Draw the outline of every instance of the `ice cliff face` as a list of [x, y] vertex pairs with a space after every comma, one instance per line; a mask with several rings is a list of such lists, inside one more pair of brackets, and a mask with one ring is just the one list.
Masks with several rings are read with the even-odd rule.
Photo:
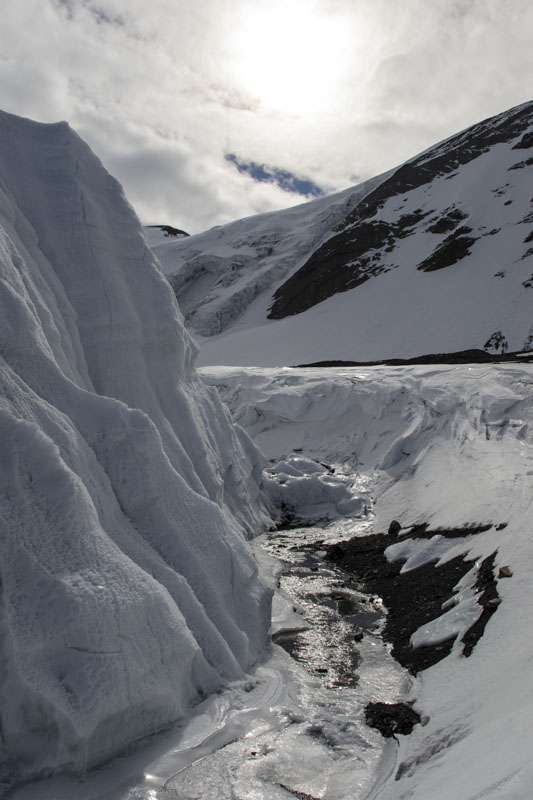
[[369, 361], [482, 348], [492, 353], [533, 348], [533, 320], [531, 309], [533, 278], [533, 198], [530, 186], [533, 166], [533, 103], [527, 103], [474, 126], [425, 151], [397, 169], [345, 192], [292, 209], [251, 218], [177, 242], [158, 244], [157, 252], [185, 309], [189, 327], [204, 338], [199, 362], [207, 364], [274, 366], [333, 360]]
[[7, 781], [97, 763], [139, 738], [176, 720], [193, 700], [241, 674], [261, 652], [269, 622], [269, 593], [261, 583], [244, 535], [263, 528], [267, 518], [259, 485], [262, 465], [255, 446], [242, 430], [234, 428], [216, 393], [199, 382], [193, 367], [195, 349], [184, 329], [172, 291], [163, 278], [120, 187], [67, 124], [43, 125], [0, 113], [0, 640], [0, 779]]

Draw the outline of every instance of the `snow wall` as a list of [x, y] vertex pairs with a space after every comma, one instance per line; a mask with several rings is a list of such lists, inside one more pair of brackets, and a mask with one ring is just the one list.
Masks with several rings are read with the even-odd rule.
[[176, 721], [195, 699], [242, 675], [262, 651], [269, 623], [270, 592], [261, 582], [245, 536], [263, 530], [269, 519], [261, 494], [262, 458], [245, 432], [233, 426], [215, 391], [199, 381], [194, 370], [195, 346], [185, 331], [174, 297], [145, 241], [140, 225], [118, 184], [66, 123], [43, 125], [0, 112], [0, 638], [0, 782], [24, 779], [58, 770], [76, 770], [105, 760], [135, 740]]

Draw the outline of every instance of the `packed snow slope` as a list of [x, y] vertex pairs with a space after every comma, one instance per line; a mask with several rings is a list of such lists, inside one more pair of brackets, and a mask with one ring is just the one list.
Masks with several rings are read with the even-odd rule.
[[269, 625], [270, 594], [261, 582], [245, 534], [259, 531], [269, 521], [260, 490], [262, 458], [245, 432], [234, 427], [217, 394], [198, 379], [193, 366], [195, 347], [185, 330], [173, 293], [146, 244], [143, 232], [119, 185], [66, 123], [44, 125], [0, 113], [0, 438], [1, 442], [0, 479], [0, 715], [1, 721], [0, 780], [2, 784], [61, 769], [74, 770], [102, 761], [137, 739], [174, 722], [199, 697], [242, 675], [262, 650]]
[[178, 241], [167, 238], [154, 247], [177, 294], [188, 325], [202, 343], [200, 363], [259, 366], [304, 364], [331, 360], [370, 361], [485, 348], [488, 352], [515, 351], [533, 348], [532, 292], [533, 288], [533, 103], [527, 103], [472, 127], [439, 144], [392, 171], [344, 192], [284, 211], [250, 218]]
[[[429, 572], [466, 553], [471, 564], [438, 617], [414, 632], [410, 641], [414, 648], [453, 640], [448, 656], [411, 679], [408, 696], [423, 719], [409, 736], [399, 735], [390, 744], [372, 792], [358, 792], [356, 767], [350, 792], [323, 791], [318, 780], [301, 788], [306, 796], [382, 800], [523, 800], [532, 796], [533, 702], [531, 690], [532, 638], [530, 634], [531, 578], [533, 571], [532, 513], [533, 439], [532, 430], [533, 366], [512, 365], [478, 366], [424, 366], [335, 369], [266, 369], [211, 367], [201, 370], [204, 379], [217, 387], [238, 419], [270, 458], [288, 464], [309, 457], [367, 479], [366, 488], [374, 497], [374, 532], [386, 531], [394, 518], [404, 529], [385, 553], [390, 563], [402, 559], [402, 574], [426, 564]], [[463, 645], [465, 631], [486, 612], [482, 571], [492, 562], [492, 605], [483, 634], [471, 651]], [[429, 534], [418, 539], [410, 534], [410, 526], [427, 523]], [[288, 488], [300, 479], [287, 467], [284, 478]], [[374, 700], [384, 700], [378, 685]]]

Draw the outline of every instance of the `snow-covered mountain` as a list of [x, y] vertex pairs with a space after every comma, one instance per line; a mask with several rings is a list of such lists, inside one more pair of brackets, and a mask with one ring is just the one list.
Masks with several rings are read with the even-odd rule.
[[242, 674], [261, 654], [270, 621], [270, 591], [262, 582], [245, 535], [259, 532], [269, 521], [260, 487], [263, 458], [247, 435], [233, 425], [215, 390], [198, 380], [193, 366], [195, 346], [185, 331], [175, 298], [146, 244], [143, 232], [119, 185], [66, 123], [43, 125], [2, 113], [0, 117], [0, 559], [1, 581], [0, 620], [0, 783], [92, 765], [179, 718], [195, 699]]
[[164, 241], [154, 248], [178, 296], [188, 326], [202, 342], [201, 364], [276, 365], [309, 363], [328, 360], [370, 361], [483, 348], [492, 353], [533, 348], [532, 290], [533, 286], [533, 196], [530, 184], [533, 166], [533, 103], [527, 103], [472, 127], [439, 144], [392, 171], [349, 190], [292, 209], [245, 219], [180, 241]]

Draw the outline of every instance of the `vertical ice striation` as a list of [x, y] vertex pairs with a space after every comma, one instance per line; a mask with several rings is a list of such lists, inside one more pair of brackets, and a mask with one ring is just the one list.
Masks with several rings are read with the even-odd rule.
[[98, 763], [135, 740], [176, 720], [196, 698], [242, 673], [260, 654], [268, 627], [270, 595], [259, 579], [245, 535], [263, 528], [268, 518], [260, 488], [262, 459], [244, 431], [234, 428], [214, 389], [204, 386], [194, 370], [195, 346], [185, 331], [171, 289], [160, 272], [120, 186], [67, 124], [43, 125], [0, 112], [0, 680], [1, 780], [10, 780]]

